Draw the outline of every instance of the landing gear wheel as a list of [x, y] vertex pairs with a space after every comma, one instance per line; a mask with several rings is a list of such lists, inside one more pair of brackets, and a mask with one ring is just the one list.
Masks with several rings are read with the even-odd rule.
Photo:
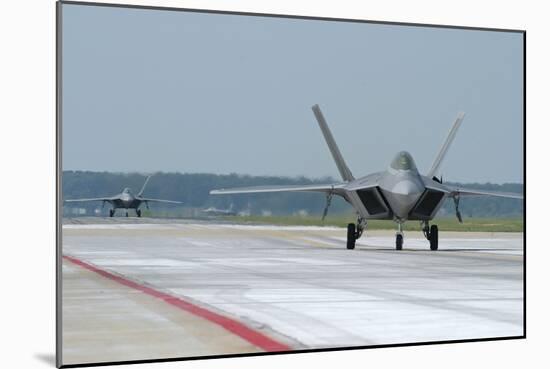
[[126, 217], [128, 217], [129, 216], [127, 211], [126, 213]]
[[397, 234], [396, 237], [396, 250], [402, 250], [403, 242], [403, 235], [401, 234]]
[[109, 217], [113, 217], [114, 215], [114, 210], [110, 209], [109, 212]]
[[347, 249], [351, 249], [350, 250], [355, 248], [356, 236], [356, 228], [354, 223], [349, 223], [347, 227]]
[[429, 236], [430, 245], [430, 249], [434, 251], [438, 249], [438, 229], [437, 225], [432, 225], [430, 228]]
[[141, 217], [141, 210], [137, 209], [136, 211], [137, 217]]

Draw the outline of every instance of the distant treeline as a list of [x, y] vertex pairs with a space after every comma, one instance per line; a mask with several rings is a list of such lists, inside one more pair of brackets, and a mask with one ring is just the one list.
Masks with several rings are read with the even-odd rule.
[[[321, 193], [278, 193], [230, 195], [209, 195], [210, 190], [215, 189], [246, 186], [311, 184], [337, 182], [334, 178], [311, 179], [303, 177], [295, 177], [255, 176], [235, 174], [221, 175], [202, 173], [160, 173], [153, 174], [143, 194], [147, 197], [183, 201], [183, 206], [156, 204], [150, 206], [166, 215], [189, 215], [191, 211], [211, 207], [226, 209], [232, 207], [235, 212], [243, 211], [253, 215], [285, 215], [301, 213], [314, 214], [321, 214], [325, 205], [325, 195]], [[64, 199], [110, 196], [121, 192], [123, 188], [130, 187], [134, 193], [138, 193], [147, 177], [143, 174], [81, 171], [63, 171], [62, 182]], [[461, 198], [460, 208], [464, 217], [518, 217], [523, 215], [523, 200], [487, 197]], [[471, 188], [522, 193], [524, 184], [510, 183], [500, 185], [494, 184], [464, 183], [459, 186]], [[334, 197], [329, 212], [333, 214], [349, 213], [353, 211], [350, 205], [338, 197]], [[102, 206], [99, 202], [65, 205], [65, 210], [77, 208], [85, 209], [88, 215]], [[439, 216], [454, 215], [454, 205], [450, 198], [440, 211]]]

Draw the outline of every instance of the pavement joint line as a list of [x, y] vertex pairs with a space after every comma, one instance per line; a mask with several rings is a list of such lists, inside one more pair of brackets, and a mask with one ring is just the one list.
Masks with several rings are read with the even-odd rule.
[[251, 328], [236, 320], [232, 319], [191, 303], [183, 299], [144, 285], [115, 274], [79, 259], [73, 256], [63, 254], [63, 258], [77, 265], [123, 285], [142, 292], [148, 295], [162, 300], [171, 305], [214, 323], [218, 325], [258, 347], [268, 352], [288, 351], [293, 349], [285, 344], [265, 335], [258, 331]]

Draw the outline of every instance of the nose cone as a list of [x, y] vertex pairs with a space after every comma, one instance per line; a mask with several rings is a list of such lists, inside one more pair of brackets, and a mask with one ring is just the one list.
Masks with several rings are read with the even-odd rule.
[[396, 183], [392, 190], [393, 193], [396, 194], [408, 196], [422, 193], [423, 187], [419, 182], [411, 179], [405, 179]]
[[123, 193], [120, 198], [124, 204], [126, 208], [130, 204], [131, 204], [133, 200], [133, 198], [130, 194], [126, 193]]
[[424, 190], [423, 184], [417, 178], [407, 178], [397, 182], [386, 195], [388, 201], [396, 216], [402, 219], [406, 219], [409, 213], [420, 197]]

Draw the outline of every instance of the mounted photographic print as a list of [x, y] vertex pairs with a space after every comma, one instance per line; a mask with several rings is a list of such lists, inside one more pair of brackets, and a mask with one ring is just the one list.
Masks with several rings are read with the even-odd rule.
[[388, 22], [70, 2], [58, 2], [58, 205], [57, 366], [90, 365], [305, 352], [525, 337], [524, 136], [525, 31], [392, 23]]

